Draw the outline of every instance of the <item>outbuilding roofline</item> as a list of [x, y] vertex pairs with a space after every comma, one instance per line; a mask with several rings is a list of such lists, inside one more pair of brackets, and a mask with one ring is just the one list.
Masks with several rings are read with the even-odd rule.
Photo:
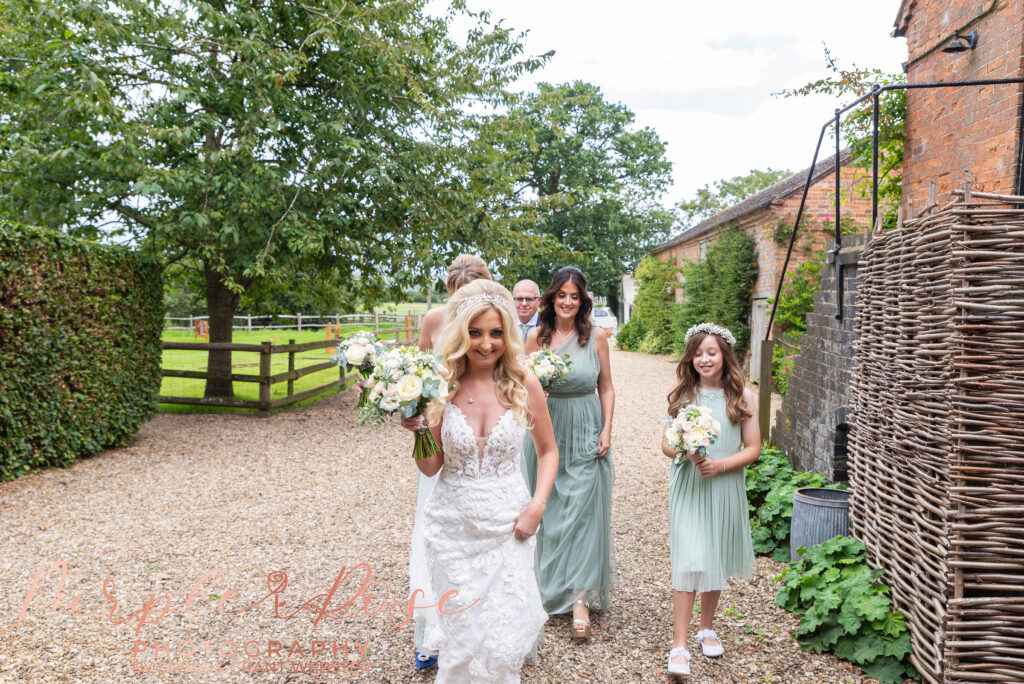
[[894, 23], [894, 28], [891, 34], [894, 37], [903, 37], [907, 28], [913, 6], [917, 0], [901, 0], [899, 10]]
[[[806, 182], [808, 169], [804, 169], [753, 195], [738, 203], [727, 208], [696, 225], [684, 231], [653, 249], [650, 253], [656, 254], [666, 249], [704, 234], [727, 222], [741, 217], [755, 210], [768, 207], [773, 203], [802, 189]], [[812, 185], [835, 170], [835, 154], [815, 165], [812, 177]], [[848, 149], [840, 151], [840, 166], [849, 162], [850, 154]]]

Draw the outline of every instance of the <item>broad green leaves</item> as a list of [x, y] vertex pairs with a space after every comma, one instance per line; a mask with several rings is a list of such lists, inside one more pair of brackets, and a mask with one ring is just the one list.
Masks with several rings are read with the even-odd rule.
[[884, 682], [901, 682], [905, 676], [915, 677], [916, 671], [904, 660], [911, 651], [911, 642], [902, 613], [892, 610], [888, 587], [880, 583], [881, 570], [873, 570], [863, 561], [864, 544], [854, 538], [838, 536], [821, 544], [798, 550], [802, 557], [776, 579], [781, 583], [776, 596], [776, 604], [802, 616], [796, 636], [803, 648], [817, 652], [832, 650], [840, 657], [860, 665], [865, 673]]

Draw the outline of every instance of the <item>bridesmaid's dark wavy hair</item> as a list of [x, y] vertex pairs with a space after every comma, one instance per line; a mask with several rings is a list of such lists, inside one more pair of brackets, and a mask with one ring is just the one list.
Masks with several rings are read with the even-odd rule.
[[587, 290], [587, 283], [584, 274], [576, 267], [568, 266], [558, 270], [554, 275], [550, 285], [541, 297], [540, 309], [538, 317], [538, 343], [542, 346], [549, 346], [555, 327], [555, 298], [558, 292], [566, 282], [571, 282], [578, 287], [580, 304], [574, 322], [578, 337], [578, 344], [584, 347], [588, 343], [592, 326], [590, 316], [593, 306], [592, 300]]
[[744, 377], [732, 348], [723, 338], [712, 333], [693, 333], [676, 369], [677, 385], [668, 395], [669, 415], [675, 418], [683, 407], [695, 401], [697, 392], [700, 386], [700, 378], [692, 362], [697, 350], [708, 335], [714, 337], [721, 352], [723, 361], [722, 380], [728, 418], [733, 424], [738, 424], [751, 417], [752, 412], [742, 399], [745, 386]]

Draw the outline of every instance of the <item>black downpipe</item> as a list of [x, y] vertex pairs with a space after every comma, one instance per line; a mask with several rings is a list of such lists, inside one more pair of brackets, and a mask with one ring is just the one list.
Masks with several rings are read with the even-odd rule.
[[878, 190], [879, 168], [878, 139], [879, 111], [879, 104], [880, 86], [876, 84], [872, 87], [873, 105], [873, 119], [872, 142], [873, 147], [872, 162], [872, 216], [869, 232], [874, 230], [877, 222], [878, 208]]
[[1022, 89], [1021, 104], [1019, 118], [1020, 122], [1019, 131], [1019, 145], [1016, 181], [1015, 195], [1024, 195], [1024, 89]]
[[835, 187], [834, 191], [835, 199], [835, 231], [833, 251], [836, 276], [837, 296], [837, 308], [835, 316], [836, 320], [842, 320], [843, 314], [843, 269], [840, 261], [841, 239], [841, 175], [840, 152], [840, 110], [837, 108], [835, 116]]

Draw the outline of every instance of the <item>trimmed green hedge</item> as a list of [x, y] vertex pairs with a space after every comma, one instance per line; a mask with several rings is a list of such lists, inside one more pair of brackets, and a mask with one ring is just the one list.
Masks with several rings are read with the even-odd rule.
[[648, 255], [642, 259], [636, 271], [636, 278], [639, 286], [630, 319], [620, 330], [616, 338], [616, 346], [625, 350], [656, 354], [668, 354], [673, 348], [671, 321], [673, 312], [677, 305], [675, 301], [675, 289], [679, 284], [678, 277], [679, 270], [673, 262]]
[[41, 467], [66, 466], [79, 457], [95, 454], [104, 447], [124, 445], [155, 412], [161, 377], [162, 281], [160, 267], [128, 249], [91, 243], [58, 232], [0, 221], [0, 479], [9, 480]]
[[684, 351], [685, 332], [692, 326], [707, 321], [726, 327], [733, 333], [737, 341], [735, 348], [738, 353], [749, 348], [750, 329], [749, 324], [751, 300], [758, 273], [758, 264], [755, 240], [737, 225], [731, 224], [715, 237], [709, 246], [704, 258], [695, 262], [687, 262], [683, 268], [683, 304], [677, 308], [674, 322], [674, 352], [680, 356]]

